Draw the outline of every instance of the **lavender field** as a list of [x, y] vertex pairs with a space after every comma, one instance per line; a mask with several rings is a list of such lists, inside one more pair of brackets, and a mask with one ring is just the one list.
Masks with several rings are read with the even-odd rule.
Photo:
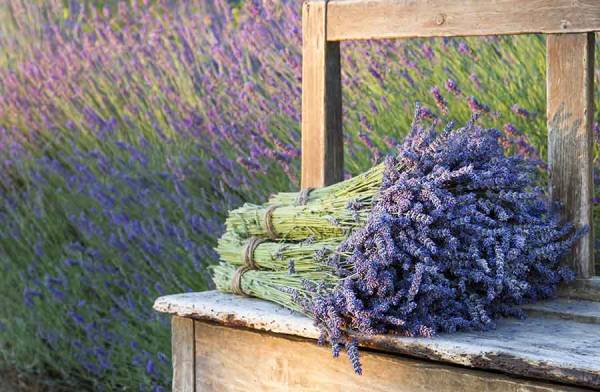
[[[170, 320], [151, 311], [157, 295], [212, 288], [206, 267], [216, 261], [215, 245], [228, 210], [248, 201], [263, 202], [271, 192], [295, 189], [299, 186], [301, 63], [300, 1], [296, 0], [249, 0], [234, 4], [225, 0], [121, 0], [100, 8], [83, 1], [6, 0], [0, 3], [0, 274], [0, 365], [34, 375], [59, 388], [160, 391], [170, 389]], [[479, 111], [483, 124], [501, 129], [506, 150], [539, 160], [539, 170], [546, 171], [545, 64], [545, 39], [538, 35], [505, 37], [343, 43], [342, 50], [344, 117], [347, 177], [366, 170], [394, 148], [408, 131], [416, 101], [421, 101], [436, 117], [464, 122]], [[600, 127], [595, 123], [596, 144], [600, 137]]]

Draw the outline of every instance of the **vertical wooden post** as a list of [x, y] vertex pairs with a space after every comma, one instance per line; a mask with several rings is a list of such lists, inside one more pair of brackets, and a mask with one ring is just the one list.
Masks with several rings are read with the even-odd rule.
[[590, 230], [578, 243], [569, 258], [565, 260], [576, 272], [578, 278], [591, 278], [594, 274], [592, 200], [594, 188], [592, 174], [593, 145], [592, 125], [594, 110], [593, 92], [594, 72], [594, 33], [575, 33], [571, 34], [547, 34], [547, 110], [548, 132], [548, 156], [550, 167], [550, 192], [553, 199], [561, 202], [564, 209], [564, 217], [581, 226], [589, 226]]
[[195, 343], [194, 320], [177, 316], [173, 316], [172, 321], [172, 351], [173, 375], [172, 388], [173, 392], [195, 392]]
[[338, 42], [326, 42], [326, 24], [327, 0], [306, 0], [303, 5], [303, 55], [302, 90], [302, 187], [319, 187], [331, 184], [343, 179], [342, 99], [341, 91], [340, 47]]

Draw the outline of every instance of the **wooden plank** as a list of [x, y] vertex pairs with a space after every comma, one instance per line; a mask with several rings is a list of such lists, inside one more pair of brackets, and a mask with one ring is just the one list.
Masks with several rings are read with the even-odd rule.
[[559, 294], [562, 297], [600, 302], [600, 277], [597, 276], [590, 279], [577, 279], [576, 281], [564, 286], [560, 289]]
[[326, 38], [326, 22], [327, 0], [312, 0], [304, 2], [303, 11], [303, 56], [302, 91], [302, 187], [319, 187], [343, 180], [342, 99], [341, 95], [340, 50], [339, 43], [327, 43]]
[[327, 14], [327, 40], [334, 41], [357, 39], [428, 37], [532, 33], [559, 33], [600, 31], [600, 0], [485, 0], [331, 0], [328, 5]]
[[[587, 226], [591, 229], [578, 243], [569, 257], [564, 259], [575, 271], [578, 278], [591, 278], [594, 274], [594, 234], [593, 229], [592, 200], [594, 189], [592, 174], [593, 166], [593, 135], [592, 126], [594, 110], [594, 33], [580, 33], [578, 34], [553, 34], [547, 36], [547, 108], [548, 130], [548, 157], [550, 169], [550, 191], [552, 199], [560, 201], [563, 206], [562, 210], [564, 218], [581, 227]], [[600, 0], [595, 3], [600, 5]]]
[[315, 339], [319, 338], [319, 331], [313, 324], [312, 320], [298, 313], [290, 311], [273, 303], [254, 298], [237, 296], [213, 290], [203, 292], [178, 294], [159, 297], [155, 302], [153, 307], [156, 311], [193, 319], [214, 322], [229, 326], [244, 327], [284, 334], [295, 335]]
[[[499, 371], [520, 376], [573, 384], [600, 389], [600, 328], [594, 328], [588, 323], [549, 317], [538, 317], [533, 315], [524, 320], [510, 319], [499, 319], [495, 330], [480, 332], [464, 332], [453, 334], [442, 334], [433, 338], [411, 338], [389, 335], [361, 337], [361, 344], [377, 350], [422, 358], [480, 369]], [[319, 332], [310, 319], [269, 302], [213, 291], [198, 293], [188, 293], [159, 298], [153, 307], [158, 311], [186, 315], [198, 320], [214, 322], [227, 326], [248, 328], [315, 339], [319, 336]]]
[[195, 392], [195, 355], [194, 342], [195, 338], [194, 331], [194, 322], [192, 319], [176, 316], [172, 317], [172, 347], [173, 377], [172, 390], [175, 392]]
[[580, 389], [547, 383], [508, 377], [498, 374], [442, 365], [379, 353], [361, 352], [363, 376], [355, 375], [346, 357], [334, 359], [329, 349], [301, 339], [225, 327], [201, 322], [196, 322], [196, 380], [198, 389], [204, 391], [397, 391], [434, 391], [438, 392], [473, 391], [536, 391], [540, 392], [559, 391], [575, 391]]
[[567, 320], [572, 320], [583, 323], [600, 324], [600, 302], [581, 300], [577, 300], [565, 298], [562, 298], [549, 301], [543, 301], [536, 303], [524, 305], [523, 308], [528, 315], [546, 317], [550, 317]]

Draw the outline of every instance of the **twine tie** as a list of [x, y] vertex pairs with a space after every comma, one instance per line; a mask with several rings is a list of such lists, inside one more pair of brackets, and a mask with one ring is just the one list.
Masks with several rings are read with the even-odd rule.
[[273, 223], [273, 211], [279, 206], [275, 205], [271, 205], [265, 210], [264, 217], [264, 221], [265, 229], [267, 233], [267, 236], [271, 239], [276, 239], [277, 237], [277, 233], [275, 230]]
[[254, 258], [254, 253], [258, 245], [267, 240], [265, 239], [253, 236], [248, 241], [245, 247], [244, 246], [243, 257], [244, 265], [237, 268], [232, 277], [231, 287], [232, 293], [239, 295], [248, 296], [248, 294], [243, 291], [242, 284], [242, 276], [247, 272], [253, 270], [257, 270], [258, 267]]

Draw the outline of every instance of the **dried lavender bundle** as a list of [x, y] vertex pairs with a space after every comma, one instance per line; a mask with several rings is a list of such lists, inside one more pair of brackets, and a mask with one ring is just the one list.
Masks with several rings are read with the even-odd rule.
[[[411, 133], [395, 157], [388, 157], [378, 190], [372, 197], [367, 211], [359, 208], [360, 218], [327, 261], [326, 279], [320, 279], [312, 272], [288, 274], [284, 271], [272, 272], [252, 271], [252, 279], [242, 276], [249, 293], [301, 311], [313, 318], [336, 354], [345, 345], [356, 371], [360, 373], [355, 341], [349, 337], [351, 331], [360, 334], [398, 333], [410, 336], [430, 336], [438, 332], [453, 332], [459, 330], [484, 330], [494, 327], [494, 319], [501, 316], [523, 316], [517, 305], [553, 296], [557, 285], [572, 278], [572, 272], [559, 264], [560, 260], [586, 228], [577, 230], [570, 224], [560, 222], [555, 208], [536, 185], [535, 164], [519, 157], [505, 156], [498, 130], [480, 128], [472, 122], [457, 131], [448, 127], [440, 134], [416, 120]], [[297, 214], [294, 219], [300, 226], [305, 217]], [[318, 200], [311, 200], [305, 207], [319, 204]], [[276, 281], [285, 276], [285, 284]]]
[[344, 239], [336, 238], [317, 241], [311, 238], [301, 242], [289, 242], [275, 241], [263, 239], [257, 242], [253, 239], [243, 239], [231, 232], [226, 232], [219, 240], [216, 250], [220, 256], [221, 260], [235, 266], [241, 266], [248, 263], [247, 259], [251, 258], [251, 262], [259, 269], [279, 271], [286, 271], [290, 274], [315, 271], [332, 270], [327, 264], [329, 258]]
[[242, 238], [254, 236], [270, 237], [267, 220], [278, 238], [295, 241], [299, 241], [312, 237], [319, 239], [340, 237], [347, 236], [349, 231], [363, 225], [370, 210], [375, 195], [380, 187], [384, 168], [381, 164], [360, 175], [339, 183], [326, 187], [303, 192], [294, 192], [280, 193], [273, 196], [266, 205], [247, 204], [230, 212], [226, 224], [227, 230], [235, 233]]
[[[370, 203], [379, 188], [385, 167], [385, 164], [379, 164], [365, 172], [349, 179], [326, 187], [311, 189], [306, 196], [306, 200], [307, 204], [314, 203], [318, 203], [322, 206], [327, 206], [346, 207], [349, 202], [354, 201], [366, 203]], [[291, 205], [298, 204], [299, 200], [303, 198], [302, 192], [280, 192], [272, 196], [267, 203], [270, 205]]]
[[[332, 344], [332, 352], [335, 357], [339, 356], [341, 350], [344, 346], [356, 372], [361, 372], [356, 340], [350, 337], [350, 331], [339, 328], [335, 329], [333, 325], [329, 326], [333, 319], [318, 319], [313, 310], [322, 299], [330, 295], [342, 281], [339, 276], [328, 272], [307, 271], [291, 274], [284, 271], [250, 270], [245, 273], [241, 280], [241, 289], [244, 294], [273, 302], [303, 314], [313, 319], [322, 332], [320, 344], [324, 343], [327, 338]], [[227, 263], [221, 263], [212, 267], [213, 280], [217, 289], [224, 292], [233, 292], [231, 284], [237, 268]], [[338, 322], [341, 328], [343, 322], [341, 319], [333, 322]], [[339, 332], [339, 336], [334, 335]]]
[[[339, 281], [339, 277], [327, 271], [304, 271], [300, 273], [290, 274], [286, 271], [256, 270], [250, 270], [245, 272], [241, 280], [241, 289], [244, 294], [277, 303], [285, 307], [305, 314], [310, 317], [314, 317], [309, 310], [310, 301], [318, 286], [323, 292], [327, 286], [330, 291]], [[233, 292], [231, 283], [234, 278], [237, 267], [228, 263], [221, 263], [211, 267], [212, 276], [217, 289], [224, 292]]]
[[413, 336], [430, 336], [438, 332], [453, 332], [459, 330], [485, 330], [494, 327], [494, 319], [500, 316], [525, 316], [516, 305], [552, 296], [561, 281], [572, 279], [572, 272], [560, 264], [560, 259], [586, 229], [575, 230], [572, 225], [561, 223], [555, 210], [536, 185], [534, 164], [521, 158], [505, 156], [496, 130], [481, 128], [472, 123], [456, 131], [447, 130], [440, 135], [417, 124], [397, 157], [388, 159], [381, 187], [365, 225], [351, 234], [337, 250], [352, 254], [343, 264], [352, 266], [340, 275], [340, 283], [333, 291], [316, 293], [310, 305], [310, 311], [333, 347], [348, 342], [346, 331], [373, 334], [393, 332]]

